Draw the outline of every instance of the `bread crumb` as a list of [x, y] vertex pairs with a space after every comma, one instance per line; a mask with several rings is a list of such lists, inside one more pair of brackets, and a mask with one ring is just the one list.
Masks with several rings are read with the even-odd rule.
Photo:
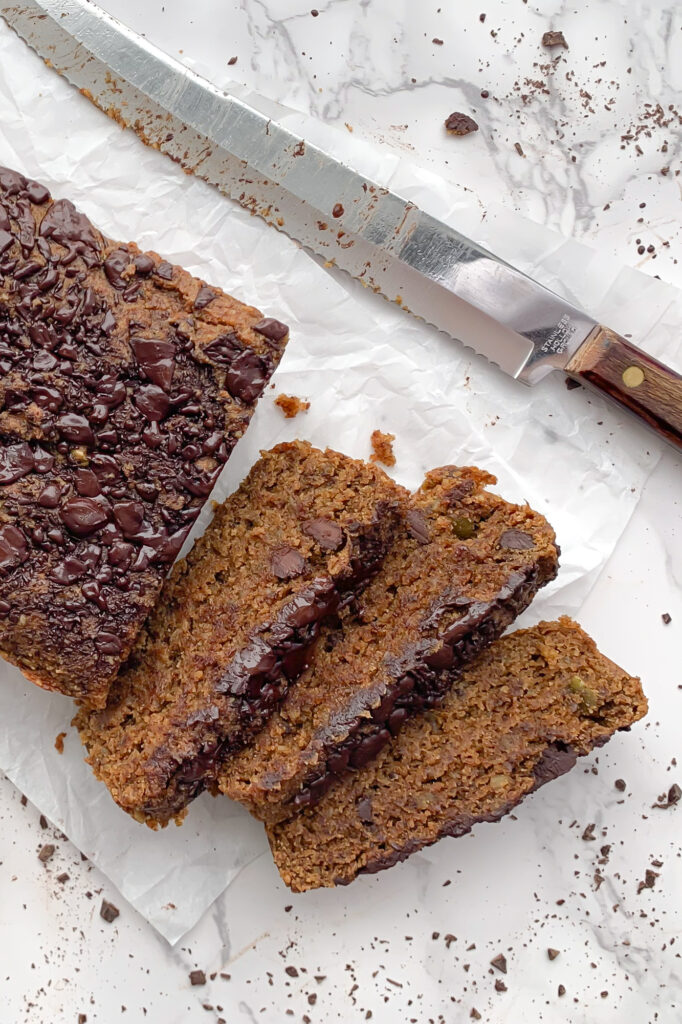
[[302, 399], [296, 396], [292, 396], [281, 394], [274, 399], [275, 404], [282, 410], [286, 418], [293, 418], [302, 412], [307, 411], [310, 407], [310, 402]]
[[396, 459], [393, 450], [393, 442], [395, 439], [395, 435], [375, 430], [371, 436], [371, 442], [373, 453], [369, 461], [377, 462], [389, 467], [395, 465]]
[[55, 740], [54, 746], [59, 754], [63, 754], [64, 748], [64, 740], [67, 734], [66, 732], [60, 732], [57, 736]]

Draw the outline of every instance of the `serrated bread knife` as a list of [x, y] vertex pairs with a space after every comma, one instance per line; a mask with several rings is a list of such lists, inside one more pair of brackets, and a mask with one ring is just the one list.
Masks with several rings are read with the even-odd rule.
[[49, 64], [111, 116], [131, 127], [148, 142], [306, 247], [470, 347], [525, 384], [535, 385], [552, 370], [560, 370], [632, 411], [678, 448], [682, 448], [682, 377], [538, 283], [398, 195], [373, 182], [296, 135], [255, 106], [222, 91], [171, 58], [87, 0], [0, 0], [0, 15]]

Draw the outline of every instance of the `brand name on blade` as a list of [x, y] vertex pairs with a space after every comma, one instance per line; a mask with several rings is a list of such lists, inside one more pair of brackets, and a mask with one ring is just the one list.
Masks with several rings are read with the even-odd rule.
[[568, 345], [574, 334], [575, 328], [569, 314], [565, 313], [561, 318], [551, 335], [543, 341], [540, 350], [543, 355], [555, 354], [561, 354], [567, 349]]

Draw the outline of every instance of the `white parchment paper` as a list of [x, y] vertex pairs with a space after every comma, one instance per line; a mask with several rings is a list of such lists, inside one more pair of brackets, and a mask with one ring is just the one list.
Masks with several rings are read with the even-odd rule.
[[[217, 487], [216, 498], [231, 493], [263, 447], [298, 436], [366, 458], [373, 428], [396, 434], [397, 479], [416, 487], [426, 469], [445, 463], [477, 464], [495, 473], [505, 497], [528, 501], [554, 524], [563, 551], [560, 578], [539, 595], [523, 622], [577, 610], [624, 529], [661, 448], [654, 436], [583, 390], [567, 391], [561, 375], [530, 392], [442, 335], [342, 277], [333, 277], [292, 243], [120, 129], [41, 63], [4, 25], [0, 23], [0, 162], [45, 182], [57, 196], [71, 197], [110, 237], [133, 239], [290, 323], [291, 343], [274, 381]], [[11, 666], [0, 663], [0, 768], [112, 881], [120, 891], [171, 943], [179, 940], [248, 861], [267, 852], [261, 826], [230, 801], [202, 797], [192, 807], [185, 826], [153, 833], [120, 812], [84, 763], [78, 735], [68, 726], [74, 710], [66, 698], [41, 692]], [[393, 187], [624, 332], [632, 333], [645, 348], [679, 366], [682, 296], [673, 288], [615, 264], [578, 242], [566, 240], [503, 209], [481, 210], [472, 195], [296, 114], [284, 114], [291, 124], [378, 180]], [[287, 422], [271, 398], [282, 391], [310, 399], [311, 411]], [[58, 755], [53, 742], [60, 731], [67, 731], [64, 754]], [[204, 527], [211, 511], [205, 510], [197, 528]]]

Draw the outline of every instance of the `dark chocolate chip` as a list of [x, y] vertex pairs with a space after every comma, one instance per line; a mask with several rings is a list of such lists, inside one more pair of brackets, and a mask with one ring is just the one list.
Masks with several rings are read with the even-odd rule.
[[573, 749], [557, 742], [547, 747], [542, 756], [535, 766], [533, 772], [536, 782], [536, 787], [554, 779], [569, 771], [575, 764], [577, 760], [577, 755]]
[[189, 975], [190, 982], [192, 986], [201, 986], [206, 984], [206, 976], [204, 970], [192, 970]]
[[350, 765], [355, 768], [361, 768], [373, 760], [380, 751], [389, 741], [391, 737], [390, 732], [384, 728], [363, 738], [359, 744], [351, 751], [350, 760]]
[[430, 540], [430, 534], [425, 516], [421, 510], [412, 508], [408, 510], [406, 517], [409, 535], [420, 544], [427, 544]]
[[272, 570], [275, 576], [280, 579], [290, 579], [302, 574], [306, 570], [307, 564], [305, 559], [297, 549], [284, 545], [273, 550], [271, 554], [270, 561]]
[[149, 256], [143, 253], [135, 256], [133, 261], [137, 272], [144, 276], [149, 274], [154, 268], [154, 260]]
[[0, 570], [12, 569], [22, 564], [28, 557], [28, 545], [25, 537], [21, 530], [10, 523], [0, 529]]
[[95, 647], [100, 655], [116, 655], [120, 654], [122, 647], [121, 641], [113, 634], [106, 632], [100, 632], [94, 641]]
[[154, 339], [131, 338], [131, 344], [135, 357], [148, 379], [154, 384], [159, 386], [165, 391], [170, 391], [175, 367], [175, 358], [176, 348], [172, 342]]
[[503, 954], [499, 954], [491, 960], [489, 964], [502, 973], [507, 974], [507, 963], [506, 958]]
[[128, 286], [130, 282], [129, 275], [124, 278], [123, 274], [131, 265], [131, 258], [129, 253], [122, 249], [116, 249], [111, 252], [104, 261], [103, 266], [104, 272], [110, 284], [117, 290], [124, 291]]
[[65, 502], [61, 509], [61, 518], [69, 531], [79, 537], [89, 536], [107, 523], [109, 517], [106, 505], [92, 498], [84, 497], [72, 497]]
[[40, 226], [40, 236], [50, 238], [59, 244], [69, 249], [76, 243], [83, 247], [98, 251], [100, 246], [100, 241], [87, 217], [77, 211], [74, 205], [68, 200], [62, 199], [54, 202], [43, 219]]
[[68, 556], [51, 571], [50, 578], [63, 585], [69, 585], [81, 578], [87, 573], [88, 567], [86, 563], [77, 557]]
[[166, 261], [160, 261], [155, 268], [155, 273], [161, 278], [168, 281], [172, 280], [172, 273], [173, 269], [171, 264]]
[[96, 442], [95, 436], [86, 417], [76, 413], [65, 413], [56, 420], [56, 427], [62, 437], [69, 441], [84, 444], [90, 446], [94, 446]]
[[194, 303], [194, 310], [200, 310], [209, 305], [212, 301], [218, 297], [218, 293], [206, 285], [202, 285], [199, 290]]
[[45, 487], [38, 497], [38, 505], [44, 508], [53, 509], [58, 507], [61, 498], [62, 488], [57, 482], [52, 481]]
[[360, 821], [366, 824], [373, 824], [372, 803], [371, 799], [365, 797], [356, 802], [356, 812]]
[[34, 454], [28, 444], [22, 443], [7, 446], [0, 449], [0, 485], [11, 484], [29, 474], [34, 468]]
[[236, 334], [230, 332], [217, 337], [203, 349], [203, 353], [214, 363], [220, 365], [229, 366], [240, 352], [244, 351], [244, 347], [239, 340]]
[[170, 401], [168, 395], [158, 386], [154, 384], [143, 385], [134, 396], [134, 401], [136, 406], [148, 421], [157, 422], [163, 420], [170, 408]]
[[273, 341], [280, 341], [289, 333], [289, 329], [287, 325], [274, 318], [264, 318], [253, 326], [253, 330]]
[[137, 534], [142, 526], [144, 515], [144, 507], [141, 503], [133, 501], [125, 501], [113, 505], [113, 513], [115, 521], [122, 531], [125, 536], [133, 536]]
[[336, 523], [332, 520], [323, 517], [319, 517], [314, 519], [303, 521], [301, 528], [303, 533], [313, 539], [323, 550], [332, 551], [337, 551], [343, 544], [345, 540], [345, 535], [343, 529]]
[[0, 228], [0, 254], [2, 254], [13, 244], [15, 240], [13, 235], [8, 231]]
[[101, 488], [96, 474], [91, 469], [78, 469], [75, 473], [75, 487], [78, 494], [87, 497], [97, 497], [101, 492]]
[[251, 350], [246, 349], [235, 357], [228, 369], [226, 377], [226, 387], [232, 396], [246, 403], [252, 403], [259, 397], [268, 379], [269, 373], [264, 359]]
[[531, 550], [535, 545], [533, 539], [530, 535], [522, 531], [515, 529], [511, 529], [502, 533], [499, 540], [499, 547], [511, 550]]

